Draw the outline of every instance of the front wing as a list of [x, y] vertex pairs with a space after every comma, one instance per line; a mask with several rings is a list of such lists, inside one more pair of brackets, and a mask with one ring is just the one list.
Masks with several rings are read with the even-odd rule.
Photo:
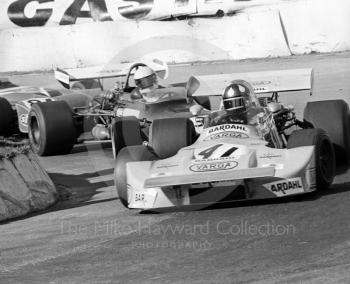
[[[227, 170], [207, 172], [200, 172], [172, 175], [150, 175], [150, 169], [153, 162], [133, 162], [127, 164], [128, 196], [129, 208], [150, 209], [169, 207], [177, 207], [186, 205], [219, 203], [227, 201], [274, 198], [302, 194], [316, 190], [316, 177], [315, 160], [313, 147], [300, 147], [300, 153], [303, 155], [304, 161], [298, 160], [298, 163], [287, 161], [291, 164], [282, 167], [271, 160], [269, 165], [257, 165], [256, 167], [238, 168]], [[293, 154], [295, 154], [297, 149], [293, 149]], [[168, 167], [172, 167], [171, 162]]]

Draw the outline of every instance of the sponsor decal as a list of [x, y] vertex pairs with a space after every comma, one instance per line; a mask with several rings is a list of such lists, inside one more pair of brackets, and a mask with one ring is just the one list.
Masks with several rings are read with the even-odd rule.
[[234, 138], [245, 139], [250, 137], [247, 134], [239, 132], [231, 131], [224, 131], [226, 132], [222, 132], [214, 134], [213, 134], [205, 138], [203, 141], [214, 140], [224, 138]]
[[262, 185], [277, 196], [279, 197], [298, 193], [304, 192], [302, 181], [300, 177], [296, 177], [298, 178], [294, 178], [268, 183]]
[[[7, 9], [7, 14], [10, 21], [17, 25], [22, 27], [41, 26], [45, 26], [54, 15], [62, 15], [59, 20], [59, 25], [71, 25], [76, 23], [78, 19], [90, 19], [95, 22], [113, 21], [113, 19], [121, 17], [132, 20], [143, 19], [149, 15], [154, 7], [159, 8], [159, 4], [155, 6], [154, 0], [122, 0], [114, 2], [111, 0], [72, 0], [68, 1], [56, 0], [14, 0], [9, 5]], [[174, 9], [181, 7], [184, 8], [192, 4], [187, 0], [175, 0], [173, 5]], [[165, 12], [159, 16], [167, 18], [171, 16], [171, 10], [169, 13]]]
[[271, 83], [271, 81], [255, 81], [257, 82], [253, 82], [252, 84], [254, 87], [254, 91], [259, 92], [263, 91], [267, 91], [270, 89], [265, 85], [270, 85]]
[[[166, 8], [163, 7], [165, 1], [143, 0], [9, 0], [4, 3], [11, 2], [1, 9], [7, 11], [7, 18], [14, 24], [21, 27], [44, 26], [48, 24], [50, 20], [57, 21], [59, 25], [71, 25], [82, 19], [89, 19], [93, 22], [100, 22], [117, 20], [121, 18], [132, 20], [153, 19], [163, 19], [169, 18], [178, 13], [186, 15], [195, 13], [196, 5], [197, 0], [177, 0], [167, 1]], [[232, 2], [229, 6], [229, 11], [236, 11], [236, 6], [235, 1], [209, 0], [201, 0], [201, 5], [206, 12], [207, 9], [205, 5], [216, 14], [218, 10], [225, 10], [227, 5], [226, 2]], [[255, 0], [243, 0], [249, 2]], [[212, 8], [215, 4], [215, 9]]]
[[257, 158], [265, 159], [280, 158], [283, 156], [281, 154], [265, 153], [263, 154]]
[[252, 83], [253, 86], [260, 85], [268, 85], [272, 83], [271, 81], [256, 81]]
[[149, 208], [153, 207], [155, 199], [158, 193], [154, 190], [150, 189], [146, 191], [133, 191], [132, 187], [128, 184], [128, 189], [131, 193], [129, 201], [132, 208]]
[[216, 171], [229, 170], [234, 168], [237, 167], [238, 163], [235, 161], [222, 161], [220, 162], [210, 162], [194, 164], [190, 166], [190, 170], [194, 172], [205, 172]]
[[245, 125], [235, 124], [226, 124], [224, 125], [216, 126], [209, 129], [208, 134], [210, 134], [221, 131], [228, 131], [233, 130], [245, 132], [248, 132], [248, 130], [246, 126]]
[[134, 201], [136, 202], [140, 201], [144, 201], [145, 199], [145, 195], [142, 191], [141, 193], [135, 193], [134, 198], [135, 196]]
[[212, 162], [220, 161], [221, 162], [230, 161], [234, 161], [234, 157], [218, 157], [218, 158], [202, 159], [195, 159], [194, 161], [195, 163]]

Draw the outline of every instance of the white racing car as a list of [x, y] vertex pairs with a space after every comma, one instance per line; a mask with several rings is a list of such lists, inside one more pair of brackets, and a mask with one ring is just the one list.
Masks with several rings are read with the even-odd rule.
[[[309, 102], [304, 111], [304, 120], [297, 120], [292, 107], [286, 107], [278, 102], [278, 92], [312, 90], [312, 69], [297, 69], [295, 70], [259, 72], [240, 74], [227, 74], [193, 77], [190, 81], [190, 87], [196, 90], [194, 96], [222, 95], [222, 89], [231, 84], [238, 85], [244, 96], [245, 120], [238, 120], [231, 114], [222, 110], [204, 110], [196, 107], [197, 117], [203, 121], [203, 130], [199, 136], [195, 134], [192, 122], [185, 118], [171, 118], [154, 120], [151, 126], [149, 142], [141, 146], [131, 146], [123, 148], [117, 156], [115, 171], [115, 184], [121, 203], [127, 208], [148, 209], [174, 207], [197, 204], [208, 204], [236, 200], [271, 198], [295, 195], [330, 188], [334, 177], [336, 163], [349, 159], [348, 107], [343, 100]], [[269, 93], [273, 96], [263, 95]]]

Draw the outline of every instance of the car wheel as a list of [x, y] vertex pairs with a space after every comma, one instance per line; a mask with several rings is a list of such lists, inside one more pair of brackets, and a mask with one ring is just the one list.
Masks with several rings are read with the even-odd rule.
[[336, 160], [338, 164], [350, 162], [350, 139], [349, 106], [342, 100], [328, 100], [326, 101], [308, 102], [304, 111], [304, 120], [306, 124], [314, 128], [320, 128], [325, 130], [334, 145]]
[[164, 159], [173, 156], [177, 153], [179, 149], [190, 145], [194, 142], [195, 136], [195, 131], [193, 123], [189, 119], [185, 118], [164, 118], [166, 119], [153, 120], [150, 130], [150, 145], [159, 158]]
[[328, 189], [332, 183], [335, 175], [335, 155], [333, 145], [330, 139], [324, 130], [320, 129], [303, 129], [294, 131], [290, 136], [288, 140], [287, 147], [289, 149], [304, 146], [315, 146], [316, 172], [316, 185], [318, 190]]
[[63, 101], [51, 102], [39, 103], [32, 105], [29, 115], [28, 122], [28, 130], [29, 138], [33, 151], [39, 155], [44, 156], [69, 153], [72, 149], [76, 141], [76, 131], [73, 119], [73, 114], [68, 104]]
[[13, 129], [15, 121], [15, 113], [11, 106], [11, 105], [7, 99], [3, 98], [0, 97], [0, 135], [5, 136], [10, 135]]
[[114, 176], [115, 180], [115, 185], [118, 193], [119, 199], [124, 206], [128, 208], [128, 195], [127, 186], [126, 165], [128, 162], [141, 161], [149, 161], [156, 160], [156, 156], [145, 146], [140, 145], [136, 146], [131, 146], [125, 147], [119, 152], [116, 160], [116, 164]]
[[141, 134], [140, 121], [135, 117], [129, 116], [131, 117], [124, 117], [120, 118], [120, 117], [115, 118], [112, 124], [111, 131], [112, 147], [114, 159], [116, 159], [119, 151], [123, 148], [127, 146], [141, 145], [143, 143], [143, 139]]

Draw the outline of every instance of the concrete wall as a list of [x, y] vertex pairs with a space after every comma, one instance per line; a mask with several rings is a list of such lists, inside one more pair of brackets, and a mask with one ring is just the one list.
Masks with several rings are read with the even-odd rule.
[[280, 5], [279, 8], [292, 54], [305, 54], [313, 52], [336, 52], [350, 49], [350, 1], [346, 0], [337, 0], [333, 1], [325, 0], [309, 0], [290, 4]]
[[214, 15], [218, 13], [230, 13], [254, 6], [263, 6], [270, 5], [274, 3], [293, 2], [297, 0], [247, 0], [243, 1], [235, 0], [138, 0], [131, 1], [127, 0], [41, 0], [0, 0], [0, 29], [11, 28], [41, 26], [52, 26], [74, 24], [81, 24], [97, 22], [112, 21], [154, 20], [165, 19], [181, 16], [204, 15]]
[[193, 18], [188, 20], [159, 22], [149, 21], [115, 21], [78, 25], [7, 29], [0, 31], [0, 72], [50, 70], [56, 67], [67, 68], [73, 68], [131, 61], [144, 57], [158, 57], [172, 63], [176, 63], [201, 60], [225, 60], [284, 56], [314, 52], [326, 52], [341, 51], [350, 49], [350, 16], [350, 3], [345, 0], [328, 1], [324, 0], [305, 0], [256, 9], [251, 9], [233, 16], [220, 18]]

